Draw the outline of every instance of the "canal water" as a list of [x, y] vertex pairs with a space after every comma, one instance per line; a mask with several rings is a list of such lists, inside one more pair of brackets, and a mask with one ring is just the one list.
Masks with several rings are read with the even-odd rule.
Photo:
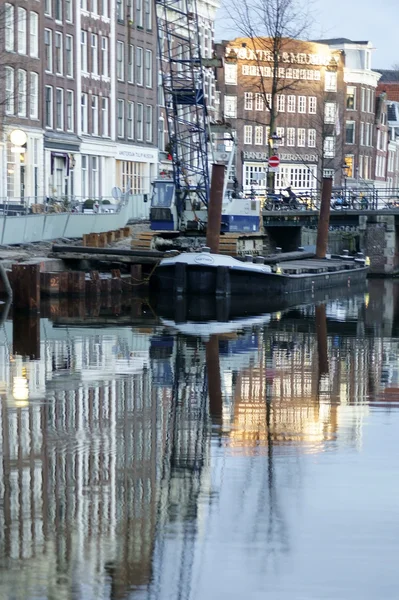
[[53, 309], [40, 319], [23, 322], [17, 317], [3, 320], [0, 329], [1, 442], [0, 481], [0, 599], [183, 599], [363, 600], [398, 599], [399, 499], [399, 284], [371, 281], [366, 289], [316, 305], [310, 300], [297, 307], [262, 315], [245, 314], [236, 322], [195, 323], [164, 318], [146, 303], [118, 320], [99, 314], [93, 319]]

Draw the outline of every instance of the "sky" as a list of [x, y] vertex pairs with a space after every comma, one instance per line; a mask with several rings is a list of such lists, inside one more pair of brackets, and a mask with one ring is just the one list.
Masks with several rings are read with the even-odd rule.
[[[396, 17], [398, 6], [398, 0], [341, 0], [316, 0], [313, 4], [313, 11], [315, 15], [314, 33], [312, 37], [316, 39], [320, 38], [343, 37], [355, 40], [367, 40], [372, 42], [375, 48], [372, 60], [372, 68], [392, 68], [393, 64], [399, 64], [399, 44], [396, 37]], [[220, 10], [216, 21], [216, 40], [227, 39], [234, 37], [234, 32], [226, 24], [226, 19], [222, 9]], [[228, 0], [222, 0], [225, 6], [228, 6]]]

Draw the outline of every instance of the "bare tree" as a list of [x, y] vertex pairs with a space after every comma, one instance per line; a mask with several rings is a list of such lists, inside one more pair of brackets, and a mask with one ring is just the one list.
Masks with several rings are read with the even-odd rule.
[[[299, 0], [233, 0], [229, 5], [228, 11], [230, 20], [235, 30], [248, 39], [249, 45], [248, 50], [258, 67], [257, 74], [253, 79], [253, 88], [263, 96], [264, 103], [268, 110], [268, 124], [271, 134], [275, 131], [278, 112], [278, 96], [287, 92], [298, 88], [302, 84], [299, 80], [282, 75], [281, 66], [283, 62], [287, 69], [295, 62], [295, 40], [303, 40], [307, 35], [312, 19], [309, 3], [304, 4]], [[273, 187], [274, 173], [269, 173], [268, 187]], [[270, 66], [266, 76], [263, 66], [266, 61]], [[269, 157], [273, 152], [272, 144], [268, 143]]]

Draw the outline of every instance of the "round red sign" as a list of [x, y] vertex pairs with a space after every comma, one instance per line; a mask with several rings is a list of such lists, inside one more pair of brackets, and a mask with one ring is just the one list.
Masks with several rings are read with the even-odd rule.
[[269, 157], [269, 162], [268, 160], [269, 167], [275, 168], [279, 166], [280, 162], [280, 160], [278, 156], [273, 156]]

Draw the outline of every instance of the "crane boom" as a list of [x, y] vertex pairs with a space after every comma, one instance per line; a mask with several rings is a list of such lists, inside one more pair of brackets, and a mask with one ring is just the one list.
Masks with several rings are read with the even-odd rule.
[[198, 23], [196, 0], [156, 0], [156, 13], [159, 54], [170, 148], [173, 164], [173, 180], [175, 188], [177, 210], [181, 216], [187, 200], [198, 202], [206, 207], [209, 201], [209, 192], [210, 182], [208, 162], [208, 136], [207, 113], [204, 90], [204, 72]]

